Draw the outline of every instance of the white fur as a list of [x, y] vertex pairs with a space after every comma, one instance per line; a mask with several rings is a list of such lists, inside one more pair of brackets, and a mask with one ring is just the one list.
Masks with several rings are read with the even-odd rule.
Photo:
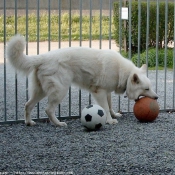
[[138, 68], [130, 61], [124, 58], [117, 52], [110, 50], [102, 50], [80, 47], [60, 49], [36, 56], [27, 56], [23, 54], [25, 43], [24, 38], [19, 35], [16, 35], [9, 41], [7, 49], [7, 56], [9, 61], [13, 67], [27, 75], [32, 73], [32, 79], [31, 96], [25, 107], [25, 121], [27, 125], [34, 125], [35, 123], [30, 119], [30, 114], [35, 104], [45, 97], [48, 96], [48, 105], [46, 109], [46, 112], [50, 120], [57, 126], [66, 126], [66, 123], [59, 121], [55, 116], [55, 110], [58, 104], [60, 104], [63, 99], [66, 95], [68, 90], [72, 83], [74, 83], [82, 88], [84, 88], [91, 92], [99, 105], [104, 108], [107, 114], [107, 123], [112, 124], [118, 123], [116, 119], [112, 119], [111, 115], [114, 117], [121, 116], [121, 114], [115, 114], [112, 108], [111, 99], [111, 92], [114, 91], [119, 94], [126, 92], [127, 96], [131, 99], [135, 100], [139, 98], [140, 95], [144, 96], [148, 96], [152, 98], [157, 98], [156, 93], [151, 88], [150, 80], [146, 76], [146, 67], [145, 65], [140, 68]]

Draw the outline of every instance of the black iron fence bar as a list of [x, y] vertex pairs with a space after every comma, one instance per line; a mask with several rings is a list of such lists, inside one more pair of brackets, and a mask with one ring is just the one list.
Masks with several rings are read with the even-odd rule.
[[[40, 9], [39, 11], [40, 7], [40, 0], [37, 0], [37, 54], [38, 56], [40, 52], [39, 47], [40, 49], [40, 42], [39, 44], [40, 40]], [[37, 106], [37, 117], [39, 120], [40, 108], [40, 104], [38, 101]]]
[[156, 86], [155, 84], [156, 94], [158, 90], [158, 56], [159, 42], [159, 0], [157, 0], [156, 7]]
[[7, 72], [6, 67], [6, 0], [4, 0], [4, 34], [3, 32], [4, 38], [4, 120], [6, 123], [7, 119], [7, 93], [6, 88], [7, 90], [6, 81], [7, 81], [6, 78], [7, 80], [6, 75]]
[[165, 69], [164, 74], [164, 108], [166, 108], [166, 98], [167, 84], [167, 43], [168, 45], [167, 39], [168, 25], [168, 1], [166, 1], [165, 8], [165, 36], [164, 43], [165, 49], [164, 64], [164, 71]]
[[[172, 107], [174, 110], [175, 106], [175, 71], [173, 71], [173, 105]], [[175, 70], [175, 41], [174, 43], [173, 56], [173, 70]], [[174, 42], [175, 40], [175, 0], [174, 2]]]

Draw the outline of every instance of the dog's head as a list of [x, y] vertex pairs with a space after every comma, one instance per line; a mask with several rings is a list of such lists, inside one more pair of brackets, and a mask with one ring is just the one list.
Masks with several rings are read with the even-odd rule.
[[144, 96], [149, 97], [154, 99], [158, 99], [158, 97], [157, 95], [152, 89], [150, 80], [147, 78], [146, 73], [147, 67], [148, 66], [144, 65], [140, 68], [136, 68], [130, 75], [127, 81], [127, 84], [126, 93], [129, 99], [136, 100], [138, 100], [140, 96]]

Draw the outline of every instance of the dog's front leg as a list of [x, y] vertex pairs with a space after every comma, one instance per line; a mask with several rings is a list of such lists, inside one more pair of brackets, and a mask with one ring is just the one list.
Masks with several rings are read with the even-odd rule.
[[107, 92], [104, 90], [100, 90], [102, 89], [98, 90], [95, 94], [95, 92], [91, 94], [94, 96], [94, 97], [96, 101], [105, 111], [107, 116], [107, 120], [106, 123], [113, 124], [115, 124], [119, 122], [115, 119], [112, 119], [110, 112], [110, 111], [107, 98]]
[[111, 97], [111, 93], [108, 93], [107, 96], [108, 103], [111, 116], [115, 118], [117, 117], [121, 117], [123, 115], [119, 113], [115, 113], [113, 109], [112, 108], [112, 102]]

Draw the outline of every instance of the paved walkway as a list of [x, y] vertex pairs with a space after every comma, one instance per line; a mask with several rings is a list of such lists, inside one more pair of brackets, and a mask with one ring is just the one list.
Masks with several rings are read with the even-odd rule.
[[[29, 43], [28, 44], [28, 55], [36, 55], [37, 53], [37, 43], [35, 42], [31, 42]], [[39, 45], [39, 53], [46, 53], [48, 50], [48, 42], [40, 42]], [[4, 63], [4, 44], [2, 43], [0, 43], [0, 63]], [[109, 49], [109, 46], [110, 42], [107, 40], [103, 40], [101, 43], [101, 49]], [[100, 48], [100, 41], [96, 40], [93, 40], [91, 43], [91, 47], [94, 48]], [[59, 48], [58, 42], [51, 42], [50, 45], [50, 50], [54, 50]], [[111, 41], [111, 49], [114, 50], [118, 50], [118, 48], [114, 40]], [[65, 41], [61, 42], [61, 48], [69, 47], [69, 42]], [[78, 41], [72, 41], [71, 44], [72, 47], [80, 46], [80, 42]], [[89, 41], [82, 41], [82, 42], [81, 46], [85, 47], [89, 47]]]

